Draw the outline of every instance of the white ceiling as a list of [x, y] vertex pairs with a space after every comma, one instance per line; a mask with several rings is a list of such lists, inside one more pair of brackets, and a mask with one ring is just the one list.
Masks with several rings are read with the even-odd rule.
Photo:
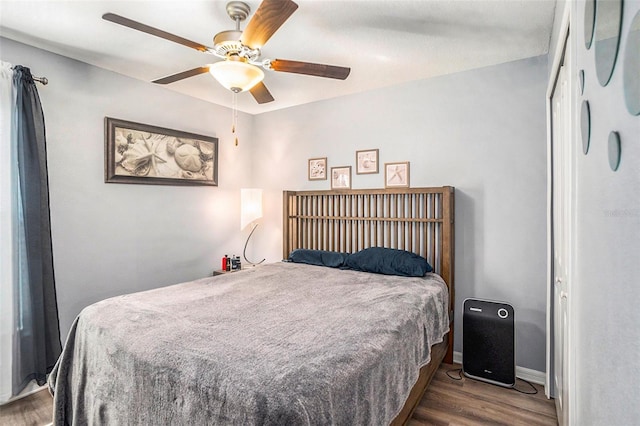
[[[547, 53], [554, 18], [555, 0], [395, 0], [380, 1], [359, 0], [295, 0], [300, 6], [262, 49], [262, 58], [296, 60], [351, 67], [351, 74], [345, 81], [266, 71], [265, 83], [276, 100], [259, 106], [248, 92], [238, 95], [238, 110], [255, 114], [392, 85], [525, 58]], [[97, 1], [78, 0], [18, 1], [0, 0], [0, 35], [144, 81], [148, 81], [217, 61], [216, 57], [103, 20], [100, 16], [109, 11], [209, 46], [213, 45], [212, 38], [219, 31], [233, 29], [235, 24], [225, 13], [226, 1], [173, 0]], [[225, 106], [231, 106], [232, 96], [207, 73], [162, 87]], [[260, 0], [248, 0], [253, 13], [257, 8]], [[46, 75], [46, 70], [32, 70], [37, 75]]]

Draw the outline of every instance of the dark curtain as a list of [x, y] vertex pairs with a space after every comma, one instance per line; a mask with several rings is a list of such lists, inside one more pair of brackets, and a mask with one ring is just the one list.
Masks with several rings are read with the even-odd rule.
[[17, 65], [14, 69], [14, 86], [17, 92], [15, 117], [16, 127], [19, 185], [19, 219], [24, 227], [22, 256], [20, 256], [20, 274], [17, 286], [14, 290], [15, 298], [15, 322], [17, 329], [14, 348], [13, 394], [18, 394], [30, 380], [36, 380], [39, 385], [44, 384], [49, 373], [61, 352], [58, 313], [55, 288], [50, 221], [47, 163], [44, 117], [37, 89], [29, 69]]

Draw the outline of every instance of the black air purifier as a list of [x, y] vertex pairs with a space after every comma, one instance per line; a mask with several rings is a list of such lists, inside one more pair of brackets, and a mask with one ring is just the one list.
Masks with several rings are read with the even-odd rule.
[[505, 303], [476, 299], [466, 299], [463, 304], [463, 372], [465, 376], [505, 387], [513, 387], [515, 383], [515, 315], [513, 307]]

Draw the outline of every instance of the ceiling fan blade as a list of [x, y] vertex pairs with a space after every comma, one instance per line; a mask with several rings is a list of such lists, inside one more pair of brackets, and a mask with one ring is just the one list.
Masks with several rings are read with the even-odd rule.
[[261, 48], [290, 16], [294, 13], [299, 6], [291, 0], [264, 0], [258, 8], [244, 30], [241, 39], [243, 44], [252, 48]]
[[200, 67], [185, 71], [175, 74], [158, 79], [153, 81], [153, 83], [162, 84], [167, 84], [191, 77], [208, 72], [209, 70], [209, 65]]
[[274, 101], [274, 98], [266, 87], [262, 81], [249, 90], [252, 95], [256, 101], [260, 104], [262, 104]]
[[206, 46], [167, 32], [118, 15], [111, 13], [107, 13], [102, 16], [103, 19], [126, 27], [147, 33], [194, 49], [204, 52], [209, 52], [210, 48]]
[[294, 73], [344, 80], [350, 75], [350, 68], [337, 66], [304, 62], [277, 59], [270, 62], [270, 67], [275, 71]]

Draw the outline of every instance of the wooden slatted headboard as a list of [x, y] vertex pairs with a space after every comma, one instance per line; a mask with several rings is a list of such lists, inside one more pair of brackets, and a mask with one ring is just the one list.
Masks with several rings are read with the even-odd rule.
[[[320, 191], [284, 191], [283, 222], [283, 258], [287, 258], [292, 250], [302, 248], [343, 252], [355, 252], [365, 248], [377, 246], [407, 250], [425, 257], [439, 275], [443, 277], [449, 288], [450, 298], [450, 318], [453, 318], [454, 305], [454, 188], [450, 186], [431, 188], [371, 189]], [[451, 363], [453, 355], [453, 324], [449, 336], [450, 345], [444, 361]]]

